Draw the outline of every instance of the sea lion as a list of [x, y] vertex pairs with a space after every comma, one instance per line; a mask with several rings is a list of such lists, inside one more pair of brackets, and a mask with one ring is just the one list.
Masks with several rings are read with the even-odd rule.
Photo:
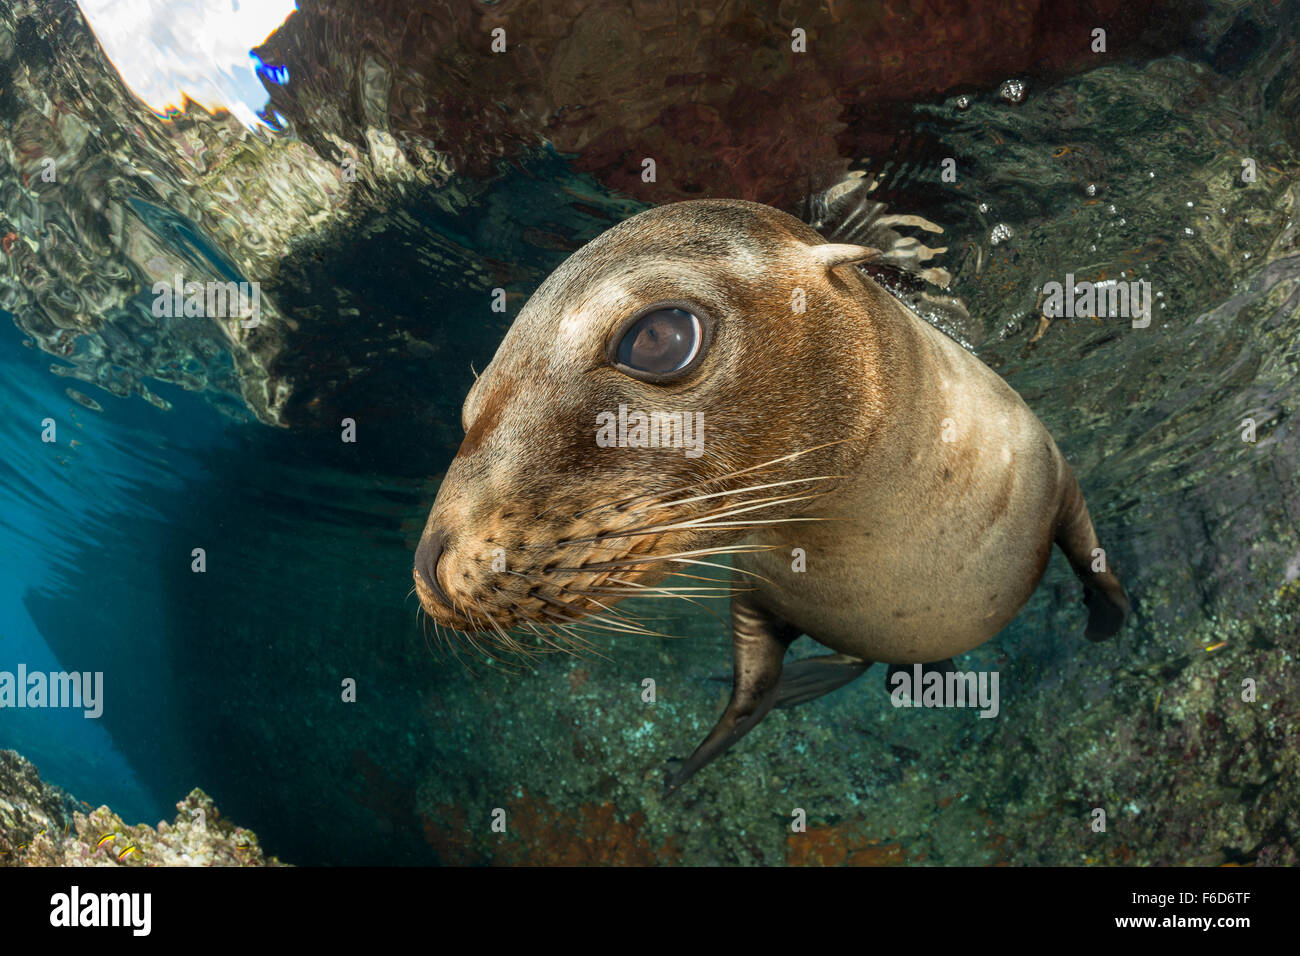
[[[1004, 379], [853, 267], [876, 256], [873, 248], [829, 242], [802, 221], [760, 203], [702, 199], [653, 208], [626, 220], [582, 247], [547, 278], [521, 312], [463, 404], [465, 438], [443, 481], [415, 554], [415, 590], [428, 616], [480, 647], [520, 649], [517, 632], [545, 648], [580, 640], [569, 625], [580, 618], [597, 629], [637, 632], [613, 605], [627, 596], [668, 593], [667, 576], [687, 583], [671, 593], [694, 596], [704, 593], [693, 574], [733, 556], [731, 611], [734, 671], [731, 702], [703, 744], [667, 778], [671, 791], [755, 726], [772, 708], [808, 701], [859, 676], [873, 661], [897, 665], [943, 661], [988, 641], [1013, 619], [1037, 587], [1055, 541], [1083, 582], [1088, 638], [1099, 641], [1119, 631], [1129, 603], [1099, 544], [1076, 478], [1043, 425]], [[782, 666], [788, 645], [803, 633], [834, 653]]]

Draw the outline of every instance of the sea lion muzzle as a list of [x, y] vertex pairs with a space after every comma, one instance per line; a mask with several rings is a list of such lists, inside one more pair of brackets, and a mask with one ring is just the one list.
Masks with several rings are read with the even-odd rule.
[[417, 583], [423, 586], [434, 599], [443, 606], [448, 608], [452, 606], [438, 579], [438, 565], [444, 551], [446, 536], [442, 531], [436, 531], [432, 534], [424, 536], [416, 550], [414, 567]]

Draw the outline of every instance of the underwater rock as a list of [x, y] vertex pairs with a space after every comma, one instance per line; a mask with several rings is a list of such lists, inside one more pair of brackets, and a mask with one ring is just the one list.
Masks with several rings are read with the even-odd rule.
[[19, 0], [0, 9], [0, 185], [0, 233], [6, 235], [0, 265], [0, 305], [43, 350], [62, 359], [51, 371], [92, 384], [118, 396], [136, 394], [163, 408], [168, 403], [145, 384], [145, 378], [223, 393], [267, 422], [276, 422], [283, 397], [265, 374], [268, 358], [276, 352], [272, 320], [259, 332], [202, 320], [160, 322], [150, 314], [148, 289], [159, 277], [184, 271], [190, 279], [228, 279], [253, 266], [212, 245], [238, 220], [204, 194], [201, 173], [220, 156], [228, 159], [255, 141], [270, 148], [225, 115], [213, 118], [199, 108], [170, 124], [153, 115], [125, 88], [71, 0]]
[[[50, 371], [96, 385], [119, 397], [135, 394], [164, 409], [169, 404], [145, 383], [150, 379], [212, 394], [226, 413], [282, 426], [294, 386], [290, 373], [276, 367], [302, 318], [285, 317], [275, 304], [278, 268], [293, 247], [337, 226], [341, 233], [359, 210], [384, 209], [396, 189], [445, 181], [446, 171], [433, 156], [417, 169], [384, 151], [380, 137], [361, 156], [344, 147], [351, 170], [324, 159], [298, 139], [246, 129], [225, 109], [212, 113], [187, 100], [184, 110], [162, 118], [147, 108], [125, 87], [72, 0], [19, 0], [0, 9], [0, 196], [0, 304], [41, 349], [62, 359]], [[196, 282], [250, 281], [264, 285], [257, 326], [226, 318], [157, 316], [151, 309], [153, 284], [179, 275]]]
[[[835, 3], [795, 10], [775, 0], [701, 8], [612, 0], [576, 0], [559, 9], [512, 1], [417, 10], [401, 0], [359, 4], [336, 0], [301, 0], [299, 11], [256, 52], [267, 63], [287, 63], [294, 81], [271, 89], [271, 103], [321, 155], [334, 155], [338, 141], [361, 147], [378, 125], [410, 162], [437, 151], [465, 177], [489, 176], [496, 162], [543, 138], [603, 184], [645, 202], [660, 203], [707, 196], [748, 199], [791, 210], [810, 183], [813, 192], [840, 180], [865, 141], [846, 149], [844, 139], [865, 136], [878, 145], [895, 135], [847, 122], [845, 113], [885, 115], [884, 105], [915, 102], [958, 87], [994, 89], [1008, 74], [1032, 67], [1041, 75], [1062, 75], [1109, 59], [1085, 42], [1094, 26], [1106, 24], [1126, 57], [1169, 53], [1167, 37], [1185, 33], [1189, 10], [1168, 2], [1105, 0], [1085, 9], [1055, 8], [1042, 0], [961, 7], [936, 0], [910, 3], [906, 17], [885, 6]], [[660, 173], [654, 181], [642, 180], [642, 157], [653, 157]]]
[[[1107, 59], [1076, 40], [1098, 19], [1124, 35], [1126, 57], [1167, 53], [1170, 39], [1155, 41], [1176, 3], [1109, 0], [1085, 14], [1058, 13], [1050, 29], [1026, 29], [1046, 3], [957, 12], [943, 3], [924, 3], [901, 21], [882, 8], [830, 6], [796, 22], [775, 0], [710, 12], [586, 0], [556, 12], [516, 2], [414, 11], [405, 2], [306, 1], [256, 53], [293, 80], [269, 81], [268, 120], [286, 131], [248, 130], [223, 109], [211, 114], [195, 103], [160, 118], [125, 88], [72, 0], [17, 0], [0, 11], [0, 209], [0, 304], [56, 363], [53, 372], [167, 407], [148, 379], [210, 393], [224, 412], [276, 425], [336, 425], [341, 409], [409, 407], [419, 390], [383, 387], [433, 353], [455, 347], [441, 321], [448, 292], [465, 294], [451, 306], [465, 311], [496, 286], [521, 295], [554, 265], [503, 257], [500, 243], [466, 241], [460, 216], [508, 165], [545, 153], [570, 157], [567, 174], [590, 179], [566, 188], [568, 207], [592, 214], [590, 231], [638, 211], [635, 205], [712, 195], [754, 199], [793, 211], [806, 195], [839, 182], [857, 156], [890, 157], [897, 135], [893, 114], [907, 104], [957, 87], [992, 90], [1004, 75], [1032, 67], [1040, 75], [1068, 73]], [[261, 322], [255, 328], [218, 318], [163, 319], [151, 314], [149, 289], [179, 273], [193, 281], [250, 281], [263, 285]], [[555, 230], [555, 217], [510, 209], [505, 232], [523, 238], [523, 250], [573, 249], [586, 237]], [[420, 268], [443, 298], [398, 300], [366, 285], [366, 247], [398, 277]], [[495, 28], [505, 29], [510, 56], [496, 56], [487, 48]], [[807, 54], [791, 52], [794, 30], [806, 31]], [[656, 159], [656, 181], [642, 180], [642, 157]], [[497, 316], [476, 308], [489, 340]], [[440, 419], [442, 407], [416, 415]]]
[[0, 866], [279, 866], [286, 865], [264, 853], [255, 834], [224, 819], [210, 797], [198, 788], [176, 804], [178, 814], [171, 824], [161, 820], [155, 828], [144, 824], [129, 826], [106, 806], [92, 809], [58, 787], [42, 781], [34, 765], [12, 750], [0, 750]]

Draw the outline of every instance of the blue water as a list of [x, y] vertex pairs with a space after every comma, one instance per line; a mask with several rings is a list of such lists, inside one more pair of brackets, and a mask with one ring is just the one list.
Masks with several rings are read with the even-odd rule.
[[[231, 426], [209, 404], [176, 388], [160, 385], [158, 390], [175, 405], [171, 414], [138, 400], [121, 400], [94, 388], [102, 413], [84, 407], [66, 394], [66, 379], [50, 374], [51, 356], [20, 344], [23, 338], [8, 314], [0, 314], [0, 388], [7, 413], [0, 422], [0, 529], [4, 547], [0, 554], [0, 668], [13, 671], [20, 661], [32, 670], [104, 671], [104, 714], [96, 720], [68, 709], [8, 709], [0, 726], [0, 746], [18, 750], [36, 763], [45, 776], [91, 804], [109, 803], [126, 818], [152, 820], [171, 815], [168, 805], [182, 795], [151, 788], [114, 743], [116, 734], [143, 734], [168, 761], [184, 759], [171, 730], [179, 717], [173, 706], [162, 617], [151, 579], [157, 576], [161, 531], [172, 518], [159, 505], [183, 495], [204, 477], [197, 451], [207, 454], [231, 447], [225, 436]], [[55, 419], [57, 442], [42, 442], [42, 420]], [[59, 637], [55, 646], [33, 618], [34, 607]], [[97, 556], [89, 565], [80, 559], [88, 553]]]

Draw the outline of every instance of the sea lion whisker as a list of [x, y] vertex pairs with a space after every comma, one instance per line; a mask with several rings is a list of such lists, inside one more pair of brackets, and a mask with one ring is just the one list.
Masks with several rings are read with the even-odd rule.
[[[648, 621], [661, 621], [676, 620], [676, 617], [660, 616], [647, 616], [643, 614], [632, 614], [627, 612], [625, 608], [614, 608], [592, 597], [590, 600], [601, 607], [618, 620], [634, 624], [643, 624]], [[541, 581], [556, 586], [561, 594], [569, 594], [581, 596], [585, 598], [596, 593], [623, 593], [608, 589], [604, 591], [589, 590], [569, 586], [561, 585], [543, 578], [531, 576], [533, 580]], [[634, 597], [640, 595], [630, 592], [627, 596]]]
[[[574, 653], [572, 649], [555, 643], [532, 626], [532, 622], [522, 622], [546, 647], [542, 648], [531, 648], [526, 650], [542, 653], [552, 651], [563, 653]], [[493, 586], [495, 592], [510, 601], [510, 596], [497, 587]]]
[[490, 661], [512, 670], [515, 666], [514, 662], [492, 653], [494, 647], [510, 653], [524, 653], [522, 647], [512, 640], [501, 628], [499, 624], [483, 607], [475, 598], [475, 603], [493, 628], [503, 635], [504, 642], [497, 641], [471, 611], [461, 609], [453, 600], [453, 606], [459, 614], [472, 624], [475, 632], [458, 630], [453, 631], [470, 644], [476, 652]]
[[[652, 588], [645, 590], [640, 590], [630, 587], [625, 589], [606, 589], [597, 593], [618, 596], [625, 599], [635, 599], [639, 598], [684, 601], [710, 614], [722, 622], [722, 618], [712, 612], [710, 608], [700, 602], [708, 600], [730, 599], [743, 592], [734, 592], [710, 595], [704, 594], [695, 595], [688, 593], [679, 593]], [[669, 620], [669, 618], [659, 618], [659, 620]]]
[[656, 632], [639, 624], [629, 621], [608, 618], [597, 614], [584, 613], [579, 622], [587, 626], [597, 627], [601, 625], [627, 633], [631, 633], [646, 636], [668, 636]]
[[707, 529], [714, 530], [725, 530], [757, 526], [764, 526], [795, 523], [832, 521], [838, 519], [817, 517], [792, 517], [787, 518], [728, 521], [717, 523], [679, 523], [630, 531], [609, 533], [595, 540], [610, 540], [627, 537], [637, 537], [647, 535], [660, 535], [670, 531]]
[[712, 599], [729, 598], [735, 593], [742, 593], [729, 591], [719, 594], [708, 594], [695, 591], [677, 591], [669, 589], [659, 589], [648, 585], [644, 590], [630, 586], [615, 588], [605, 588], [576, 592], [585, 595], [592, 595], [601, 594], [628, 598], [643, 597], [661, 597], [666, 599], [683, 600], [690, 598], [696, 598], [706, 600]]
[[576, 519], [595, 511], [656, 497], [662, 497], [706, 485], [713, 484], [792, 460], [815, 451], [851, 440], [852, 439], [838, 439], [775, 458], [768, 461], [696, 482], [660, 492], [650, 492], [590, 507], [574, 513]]
[[690, 522], [707, 520], [718, 517], [723, 517], [773, 507], [779, 504], [811, 500], [825, 496], [828, 492], [816, 492], [811, 494], [774, 496], [763, 499], [749, 499], [729, 504], [711, 512], [707, 512], [684, 520]]
[[[656, 560], [713, 568], [734, 574], [742, 574], [770, 584], [774, 584], [769, 578], [757, 572], [729, 565], [719, 563], [669, 555]], [[694, 575], [681, 571], [666, 572], [666, 576], [686, 578], [705, 581], [713, 581], [725, 583], [725, 579], [709, 575]], [[648, 562], [629, 559], [625, 565], [629, 567]], [[759, 552], [754, 551], [723, 551], [722, 555], [729, 553], [744, 554]], [[552, 570], [568, 570], [570, 569], [556, 568]], [[771, 548], [764, 548], [761, 550], [771, 550]]]
[[[609, 580], [628, 588], [636, 589], [639, 594], [652, 593], [672, 598], [683, 599], [695, 596], [707, 599], [730, 596], [755, 590], [755, 588], [737, 588], [733, 586], [708, 587], [685, 585], [681, 586], [675, 585], [664, 586], [648, 584], [611, 577]], [[619, 593], [628, 593], [626, 590]]]
[[499, 646], [508, 651], [519, 655], [532, 657], [532, 649], [526, 647], [511, 637], [501, 625], [483, 606], [475, 597], [475, 602], [501, 639]]
[[[583, 616], [579, 618], [570, 618], [566, 620], [576, 621], [580, 620], [584, 621], [591, 620], [607, 623], [613, 626], [620, 626], [635, 629], [649, 636], [654, 636], [654, 632], [644, 628], [635, 621], [625, 618], [610, 620], [596, 614], [592, 614], [585, 609], [541, 594], [534, 594], [537, 599]], [[519, 572], [510, 572], [530, 579], [548, 583], [546, 579], [531, 575], [525, 575]], [[568, 590], [561, 587], [562, 591]]]
[[596, 657], [607, 662], [612, 659], [603, 654], [572, 626], [553, 622], [537, 622], [553, 631], [557, 630], [564, 633], [564, 639], [579, 646], [584, 650]]
[[[585, 597], [585, 593], [564, 584], [536, 574], [526, 574], [522, 571], [506, 571], [518, 578], [554, 587], [560, 594], [580, 594]], [[638, 615], [628, 614], [590, 598], [592, 604], [597, 604], [622, 623], [632, 624], [636, 626], [641, 623], [641, 619]], [[578, 614], [585, 614], [585, 609], [570, 602], [561, 601], [548, 597], [543, 594], [534, 592], [532, 596], [549, 604], [553, 604], [566, 610], [571, 610]]]
[[540, 611], [558, 621], [562, 621], [570, 625], [576, 625], [597, 630], [640, 636], [659, 637], [668, 638], [672, 636], [647, 629], [622, 626], [616, 623], [605, 623], [603, 619], [595, 615], [587, 615], [580, 619], [576, 619], [564, 617], [553, 611], [544, 608]]
[[730, 547], [722, 546], [674, 553], [666, 555], [648, 555], [644, 557], [634, 557], [618, 561], [593, 563], [580, 567], [554, 566], [550, 572], [585, 573], [598, 570], [616, 570], [622, 568], [637, 567], [673, 561], [678, 561], [698, 555], [754, 554], [779, 549], [774, 545], [742, 544]]
[[705, 581], [712, 584], [731, 585], [727, 579], [709, 575], [690, 574], [683, 571], [670, 571], [665, 573], [665, 577], [678, 577], [693, 580]]
[[[646, 532], [651, 533], [670, 530], [680, 530], [701, 527], [719, 527], [719, 525], [705, 523], [718, 518], [725, 518], [771, 507], [779, 504], [800, 502], [822, 497], [825, 493], [814, 493], [805, 495], [787, 495], [735, 503], [714, 511], [694, 517], [680, 519], [666, 525], [651, 525], [606, 532], [584, 538], [567, 539], [562, 542], [557, 542], [555, 546], [592, 543], [634, 535]], [[791, 518], [782, 520], [821, 520]]]
[[704, 581], [708, 584], [717, 584], [723, 587], [731, 588], [736, 587], [735, 581], [727, 578], [719, 578], [715, 575], [697, 575], [689, 574], [685, 571], [664, 571], [664, 578], [684, 578], [689, 581]]
[[435, 631], [440, 649], [445, 647], [461, 667], [473, 673], [477, 673], [468, 663], [461, 658], [459, 651], [459, 642], [453, 640], [446, 634], [442, 630], [435, 619], [433, 622]]
[[421, 632], [427, 647], [432, 655], [436, 657], [440, 664], [446, 661], [444, 645], [444, 639], [439, 629], [437, 621], [421, 609]]
[[[657, 535], [677, 530], [693, 530], [699, 528], [718, 528], [726, 525], [705, 523], [717, 518], [725, 518], [729, 515], [719, 514], [672, 522], [668, 524], [650, 525], [607, 531], [591, 537], [567, 539], [558, 544], [565, 546], [576, 544], [595, 544], [599, 542], [648, 535]], [[793, 517], [786, 519], [772, 519], [776, 521], [821, 520], [823, 519]], [[593, 548], [593, 550], [612, 550], [611, 546]]]
[[431, 656], [437, 656], [441, 660], [440, 652], [431, 639], [429, 620], [426, 618], [421, 619], [417, 612], [417, 625], [419, 625], [422, 637]]
[[569, 638], [559, 634], [545, 622], [524, 621], [524, 626], [540, 640], [558, 653], [563, 653], [586, 661], [588, 650], [583, 647], [575, 647]]
[[[632, 614], [624, 608], [613, 608], [593, 598], [586, 598], [603, 609], [612, 616], [620, 621], [624, 621], [630, 624], [641, 625], [645, 619], [640, 615]], [[568, 595], [581, 595], [585, 597], [588, 592], [570, 585], [555, 584], [561, 594]]]
[[605, 662], [610, 663], [612, 658], [604, 656], [593, 644], [589, 644], [584, 635], [576, 630], [571, 624], [561, 624], [553, 622], [544, 622], [545, 626], [564, 632], [565, 637], [574, 644], [576, 644], [592, 656], [600, 658]]
[[[700, 609], [725, 625], [726, 623], [713, 609], [690, 596], [682, 594], [675, 595], [662, 595], [665, 597], [686, 602]], [[660, 595], [634, 591], [628, 597], [655, 597]], [[647, 588], [652, 586], [640, 584], [639, 582], [625, 582], [635, 587]]]
[[[473, 632], [457, 630], [455, 632], [463, 637], [478, 654], [492, 661], [499, 659], [487, 649], [481, 646], [477, 635]], [[479, 631], [485, 630], [471, 612], [460, 612]]]
[[737, 520], [728, 519], [720, 523], [701, 519], [700, 523], [684, 525], [689, 529], [709, 528], [708, 529], [743, 527], [755, 525], [773, 525], [793, 523], [822, 522], [834, 522], [842, 519], [833, 517], [811, 516], [793, 516], [785, 518], [772, 518]]
[[[589, 595], [596, 592], [580, 592], [575, 590], [571, 593], [582, 593], [589, 600], [609, 613], [615, 620], [633, 625], [643, 629], [647, 633], [654, 633], [644, 628], [643, 618], [631, 616], [621, 609], [617, 610]], [[600, 617], [595, 618], [599, 621], [604, 619]]]
[[629, 587], [654, 593], [673, 596], [678, 595], [691, 595], [704, 597], [713, 596], [728, 596], [732, 594], [756, 590], [752, 588], [740, 589], [726, 586], [712, 587], [686, 585], [665, 587], [643, 584], [639, 582], [625, 582], [622, 587], [614, 588], [597, 587], [590, 589], [571, 589], [578, 594], [630, 594]]
[[[675, 563], [679, 563], [711, 567], [737, 574], [742, 574], [752, 577], [769, 584], [775, 584], [769, 578], [756, 572], [741, 568], [711, 562], [686, 559], [675, 559]], [[672, 573], [690, 577], [682, 572], [670, 572]]]
[[[699, 514], [678, 519], [655, 519], [673, 521], [678, 523], [703, 521], [772, 507], [782, 504], [812, 500], [829, 495], [829, 491], [800, 494], [779, 495], [762, 498], [745, 499], [724, 504], [710, 511], [706, 511]], [[575, 543], [582, 539], [569, 539], [568, 543]]]
[[[548, 584], [553, 586], [561, 593], [579, 593], [561, 584], [539, 575], [515, 571], [507, 569], [506, 573], [542, 584]], [[538, 599], [576, 613], [585, 614], [585, 609], [568, 602], [564, 602], [535, 592], [532, 596]], [[638, 622], [629, 616], [624, 616], [606, 607], [605, 609], [616, 616], [623, 617], [630, 625]]]
[[[753, 491], [765, 490], [794, 484], [836, 479], [842, 479], [846, 477], [841, 475], [830, 475], [791, 479], [782, 481], [748, 486], [662, 502], [655, 503], [654, 507], [673, 507], [723, 496], [744, 494]], [[648, 510], [648, 508], [632, 509], [637, 512]]]
[[[612, 616], [613, 620], [607, 623], [621, 624], [640, 629], [643, 633], [650, 635], [655, 633], [643, 627], [641, 618], [628, 614], [624, 611], [614, 609], [595, 599], [587, 596], [590, 592], [560, 585], [556, 585], [561, 593], [580, 595], [602, 608]], [[584, 620], [588, 619], [600, 621], [607, 620], [602, 616], [589, 613], [586, 609], [538, 594], [534, 596], [547, 602], [582, 615]], [[530, 579], [546, 583], [553, 583], [544, 578], [531, 575], [525, 575]]]
[[[516, 549], [522, 551], [540, 551], [551, 552], [575, 543], [586, 543], [586, 539], [561, 539], [557, 541], [549, 541], [533, 544], [520, 544]], [[590, 550], [604, 551], [617, 550], [619, 546], [604, 546], [596, 545]]]

